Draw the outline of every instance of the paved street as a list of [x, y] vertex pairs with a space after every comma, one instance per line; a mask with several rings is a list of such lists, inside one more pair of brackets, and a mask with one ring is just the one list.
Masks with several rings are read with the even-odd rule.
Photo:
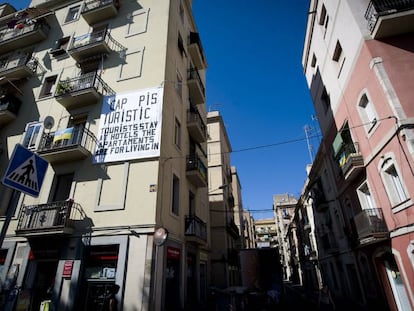
[[284, 310], [305, 310], [310, 311], [317, 310], [316, 305], [316, 301], [310, 294], [306, 295], [303, 288], [298, 285], [294, 285], [290, 283], [286, 283], [284, 287], [285, 291], [283, 298], [279, 304], [270, 304], [267, 296], [259, 293], [251, 293], [242, 295], [232, 294], [216, 293], [215, 307], [214, 303], [209, 310], [222, 311], [261, 311]]
[[[294, 311], [299, 310], [314, 311], [318, 310], [317, 305], [317, 300], [318, 292], [307, 292], [302, 286], [288, 282], [284, 282], [284, 293], [281, 302], [278, 304], [270, 304], [267, 295], [257, 293], [239, 294], [227, 292], [216, 293], [215, 302], [212, 301], [208, 310], [221, 311], [262, 311], [285, 310]], [[363, 309], [359, 306], [351, 301], [342, 302], [336, 301], [336, 311], [347, 311], [351, 310], [358, 311], [368, 309]], [[375, 310], [383, 310], [385, 309], [378, 308]]]

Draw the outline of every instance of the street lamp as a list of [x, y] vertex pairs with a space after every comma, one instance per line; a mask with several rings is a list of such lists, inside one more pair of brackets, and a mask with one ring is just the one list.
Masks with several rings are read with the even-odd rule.
[[154, 273], [153, 290], [152, 309], [155, 310], [156, 296], [157, 285], [158, 279], [158, 255], [159, 247], [164, 245], [168, 237], [168, 231], [167, 229], [163, 227], [159, 227], [159, 228], [155, 230], [153, 239], [155, 246], [155, 254], [154, 269]]

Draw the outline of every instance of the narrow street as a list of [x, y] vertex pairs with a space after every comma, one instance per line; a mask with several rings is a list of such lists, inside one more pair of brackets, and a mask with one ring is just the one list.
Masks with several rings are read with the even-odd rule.
[[273, 310], [305, 310], [310, 311], [317, 310], [316, 299], [318, 297], [313, 297], [309, 294], [307, 295], [304, 290], [300, 285], [289, 283], [284, 284], [285, 291], [284, 298], [279, 308]]
[[300, 285], [296, 285], [289, 282], [284, 283], [284, 294], [282, 294], [280, 303], [276, 304], [270, 303], [268, 296], [260, 293], [239, 294], [227, 292], [228, 293], [216, 293], [215, 301], [211, 306], [209, 310], [222, 311], [261, 311], [284, 310], [305, 310], [310, 311], [317, 310], [315, 295], [306, 294], [304, 290]]

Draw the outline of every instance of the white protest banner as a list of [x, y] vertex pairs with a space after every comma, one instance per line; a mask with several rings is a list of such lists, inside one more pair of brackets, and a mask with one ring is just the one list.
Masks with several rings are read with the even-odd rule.
[[163, 91], [162, 86], [149, 89], [141, 90], [128, 93], [122, 93], [104, 97], [102, 106], [99, 131], [97, 137], [97, 144], [94, 159], [94, 163], [104, 163], [137, 159], [159, 156], [160, 152], [161, 129], [162, 117]]

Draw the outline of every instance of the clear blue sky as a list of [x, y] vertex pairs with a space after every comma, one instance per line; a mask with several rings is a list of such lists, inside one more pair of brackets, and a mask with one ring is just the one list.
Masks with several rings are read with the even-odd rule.
[[[272, 210], [273, 194], [288, 193], [298, 197], [306, 179], [306, 165], [311, 161], [305, 137], [304, 127], [307, 125], [316, 129], [311, 133], [316, 134], [317, 122], [312, 120], [314, 112], [301, 64], [309, 1], [299, 0], [285, 1], [265, 0], [251, 1], [241, 0], [209, 1], [193, 0], [193, 10], [208, 62], [207, 77], [207, 110], [219, 110], [223, 117], [233, 150], [231, 157], [232, 165], [237, 167], [242, 186], [243, 205], [246, 210]], [[254, 212], [255, 219], [267, 217], [273, 213]], [[318, 139], [309, 141], [316, 153]], [[273, 146], [238, 152], [237, 151], [267, 145]]]
[[[314, 112], [301, 65], [301, 60], [307, 16], [309, 0], [294, 0], [290, 1], [260, 0], [255, 1], [239, 0], [193, 0], [193, 10], [208, 62], [207, 77], [207, 110], [220, 110], [224, 120], [233, 150], [231, 157], [232, 165], [236, 166], [241, 180], [243, 203], [245, 209], [269, 212], [254, 212], [255, 220], [271, 216], [273, 194], [288, 193], [298, 197], [306, 179], [306, 165], [311, 162], [304, 129], [306, 125], [315, 129], [312, 134], [316, 133], [317, 123], [311, 119]], [[19, 10], [28, 6], [29, 0], [16, 0], [9, 2]], [[317, 139], [312, 139], [310, 143], [316, 152]]]

